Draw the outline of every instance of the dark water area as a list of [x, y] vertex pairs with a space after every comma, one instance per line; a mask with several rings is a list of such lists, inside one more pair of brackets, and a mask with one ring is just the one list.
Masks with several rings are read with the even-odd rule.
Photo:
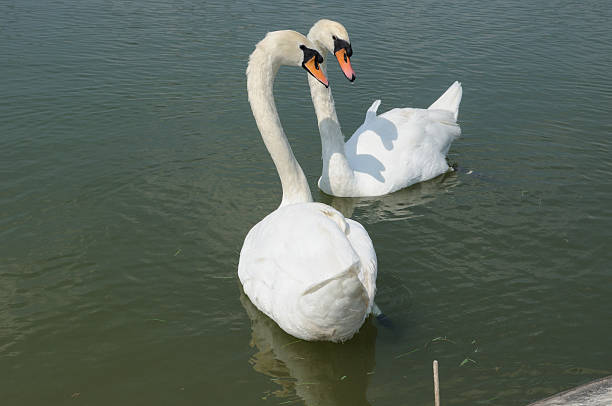
[[[609, 157], [612, 144], [612, 5], [607, 1], [386, 2], [293, 3], [241, 2], [233, 4], [190, 1], [6, 1], [0, 5], [0, 393], [6, 405], [116, 404], [347, 405], [432, 404], [432, 360], [439, 360], [442, 405], [521, 405], [612, 373], [612, 164]], [[379, 262], [377, 303], [394, 323], [393, 330], [370, 319], [354, 339], [343, 345], [297, 341], [252, 307], [242, 293], [237, 276], [238, 253], [248, 229], [280, 204], [280, 182], [256, 127], [246, 96], [245, 65], [254, 46], [268, 31], [291, 28], [304, 33], [321, 17], [341, 21], [349, 31], [357, 80], [350, 84], [332, 59], [328, 71], [341, 124], [347, 138], [360, 125], [373, 99], [383, 99], [379, 112], [402, 106], [427, 107], [456, 79], [464, 89], [459, 118], [463, 133], [448, 153], [460, 170], [381, 198], [347, 199], [326, 196], [315, 187], [321, 171], [321, 147], [305, 73], [297, 68], [281, 68], [275, 84], [276, 102], [283, 125], [316, 199], [332, 205], [365, 226], [374, 242]]]

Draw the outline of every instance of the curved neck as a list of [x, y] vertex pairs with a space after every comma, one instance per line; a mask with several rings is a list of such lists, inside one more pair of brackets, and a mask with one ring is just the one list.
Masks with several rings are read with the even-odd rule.
[[271, 56], [261, 49], [257, 48], [250, 56], [247, 72], [247, 83], [248, 97], [254, 117], [266, 147], [274, 162], [281, 181], [283, 196], [281, 206], [294, 203], [311, 202], [312, 198], [310, 190], [304, 174], [292, 151], [289, 143], [282, 128], [274, 102], [273, 91], [274, 79], [280, 65]]
[[[352, 178], [354, 174], [346, 158], [344, 146], [345, 144], [344, 138], [336, 112], [334, 102], [331, 91], [331, 87], [327, 88], [319, 84], [316, 79], [308, 75], [308, 80], [310, 88], [311, 96], [316, 113], [322, 146], [323, 171], [322, 176], [323, 181], [327, 182], [330, 177], [330, 171], [346, 180]], [[324, 73], [326, 73], [326, 64], [322, 64], [321, 67]]]

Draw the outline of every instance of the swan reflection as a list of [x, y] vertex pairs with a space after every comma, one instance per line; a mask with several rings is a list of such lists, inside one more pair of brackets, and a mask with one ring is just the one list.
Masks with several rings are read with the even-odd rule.
[[413, 185], [409, 187], [388, 195], [371, 197], [334, 197], [319, 190], [319, 201], [332, 206], [348, 218], [352, 217], [354, 213], [359, 215], [360, 222], [372, 224], [385, 221], [403, 220], [416, 216], [411, 208], [431, 202], [444, 193], [458, 185], [459, 181], [456, 172], [448, 172], [431, 180]]
[[369, 317], [356, 336], [344, 344], [337, 344], [326, 342], [309, 342], [296, 339], [280, 329], [275, 322], [255, 308], [243, 292], [241, 292], [241, 302], [251, 320], [252, 336], [250, 345], [258, 350], [249, 360], [254, 370], [270, 377], [281, 387], [270, 394], [284, 399], [301, 398], [307, 406], [328, 405], [350, 405], [354, 406], [369, 405], [366, 396], [368, 382], [375, 369], [375, 345], [377, 330]]

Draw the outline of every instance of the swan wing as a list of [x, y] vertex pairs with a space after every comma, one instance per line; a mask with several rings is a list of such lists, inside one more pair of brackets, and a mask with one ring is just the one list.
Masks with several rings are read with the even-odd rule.
[[[442, 144], [442, 149], [445, 154], [453, 140], [460, 135], [459, 127], [456, 122], [458, 115], [459, 107], [462, 97], [462, 87], [460, 82], [456, 81], [427, 109], [407, 108], [395, 108], [379, 115], [376, 113], [382, 101], [376, 99], [367, 111], [363, 124], [356, 130], [347, 143], [356, 144], [353, 149], [357, 149], [356, 143], [363, 144], [358, 147], [363, 152], [376, 151], [382, 147], [388, 150], [392, 149], [396, 141], [409, 144], [400, 148], [406, 148], [426, 142], [432, 141], [436, 144]], [[438, 142], [441, 138], [445, 142]]]
[[369, 300], [369, 304], [368, 313], [370, 313], [373, 304], [376, 291], [377, 265], [377, 258], [371, 238], [363, 226], [359, 223], [350, 219], [346, 219], [349, 226], [350, 231], [347, 236], [353, 248], [359, 256], [360, 260], [360, 267], [359, 278], [366, 290]]
[[339, 212], [327, 205], [316, 203], [303, 203], [284, 206], [270, 214], [254, 227], [247, 236], [241, 252], [238, 273], [245, 292], [254, 304], [263, 312], [276, 321], [283, 330], [299, 338], [310, 340], [344, 341], [352, 336], [362, 324], [371, 305], [368, 293], [360, 278], [361, 260], [347, 236], [351, 227]]
[[372, 196], [387, 194], [425, 180], [431, 179], [449, 170], [446, 155], [453, 141], [461, 134], [461, 130], [454, 117], [453, 111], [430, 109], [397, 108], [366, 120], [345, 144], [346, 157], [355, 174], [355, 195]]

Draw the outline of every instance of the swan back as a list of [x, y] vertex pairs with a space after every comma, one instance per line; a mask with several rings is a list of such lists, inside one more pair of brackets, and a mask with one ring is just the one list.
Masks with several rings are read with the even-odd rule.
[[246, 238], [241, 252], [238, 273], [245, 292], [259, 309], [277, 322], [282, 329], [297, 337], [308, 340], [344, 341], [352, 337], [362, 324], [370, 310], [374, 301], [376, 272], [376, 258], [371, 241], [362, 226], [346, 218], [332, 207], [319, 203], [303, 203], [281, 207], [266, 217], [251, 230]]

